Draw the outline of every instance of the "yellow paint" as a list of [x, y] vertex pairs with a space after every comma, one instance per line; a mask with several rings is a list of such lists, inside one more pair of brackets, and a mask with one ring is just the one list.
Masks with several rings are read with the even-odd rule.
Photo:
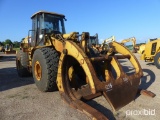
[[[69, 55], [76, 59], [81, 65], [88, 79], [88, 83], [89, 83], [91, 90], [92, 88], [93, 94], [96, 93], [95, 86], [95, 84], [94, 84], [90, 68], [89, 69], [88, 64], [91, 64], [89, 60], [88, 59], [90, 59], [86, 56], [82, 50], [83, 49], [77, 49], [76, 46], [79, 48], [76, 43], [70, 41], [66, 41], [65, 44], [64, 50], [65, 48], [67, 51], [67, 55]], [[60, 57], [60, 59], [58, 69], [58, 77], [57, 75], [58, 86], [62, 86], [63, 86], [62, 81], [62, 76], [61, 78], [62, 72], [61, 74], [63, 60], [64, 60], [65, 55], [62, 53]], [[59, 90], [63, 92], [65, 90], [62, 87], [60, 87], [62, 88], [58, 87], [59, 89]], [[85, 63], [81, 64], [81, 62], [83, 59], [87, 59], [88, 60], [86, 60], [82, 61]]]
[[[145, 44], [145, 48], [144, 52], [141, 56], [141, 60], [147, 60], [151, 62], [154, 62], [154, 58], [157, 53], [160, 52], [160, 38], [155, 39], [157, 40], [149, 41], [149, 42]], [[156, 48], [152, 54], [153, 49], [152, 48], [154, 44], [156, 47]]]

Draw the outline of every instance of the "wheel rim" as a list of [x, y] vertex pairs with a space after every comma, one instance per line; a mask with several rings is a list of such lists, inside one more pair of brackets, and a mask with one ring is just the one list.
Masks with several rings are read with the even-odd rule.
[[41, 66], [39, 62], [40, 61], [36, 61], [34, 66], [34, 70], [35, 76], [38, 81], [40, 81], [42, 76], [42, 71]]

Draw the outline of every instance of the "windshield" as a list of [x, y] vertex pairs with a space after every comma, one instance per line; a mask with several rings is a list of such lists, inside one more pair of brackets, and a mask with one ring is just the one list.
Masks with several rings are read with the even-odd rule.
[[49, 14], [45, 14], [44, 17], [44, 23], [42, 28], [45, 29], [46, 29], [47, 33], [51, 33], [52, 32], [65, 34], [64, 19], [63, 17]]
[[96, 45], [98, 44], [98, 40], [97, 36], [90, 36], [89, 42], [89, 46]]

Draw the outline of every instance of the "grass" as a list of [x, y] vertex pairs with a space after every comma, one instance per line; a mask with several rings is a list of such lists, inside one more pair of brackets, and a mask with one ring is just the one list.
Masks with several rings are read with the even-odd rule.
[[13, 48], [13, 50], [19, 51], [21, 49], [19, 48]]

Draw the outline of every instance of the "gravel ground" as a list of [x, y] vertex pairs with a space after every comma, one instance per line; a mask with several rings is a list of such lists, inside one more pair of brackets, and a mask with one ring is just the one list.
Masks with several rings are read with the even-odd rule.
[[[60, 96], [58, 91], [45, 93], [39, 91], [35, 85], [32, 77], [22, 78], [18, 77], [15, 66], [15, 55], [8, 55], [0, 54], [0, 61], [0, 120], [63, 120], [61, 119], [70, 120], [88, 120], [89, 118], [84, 114], [70, 107], [62, 100]], [[160, 96], [159, 89], [160, 83], [159, 76], [160, 78], [159, 70], [151, 63], [146, 63], [140, 60], [139, 61], [142, 67], [144, 75], [141, 80], [140, 88], [146, 89], [151, 91], [155, 93], [157, 97], [153, 98], [141, 95], [136, 97], [136, 99], [116, 112], [112, 112], [111, 108], [105, 99], [101, 97], [96, 98], [88, 103], [89, 104], [100, 111], [110, 119], [113, 120], [117, 119], [118, 120], [138, 120], [136, 119], [143, 120], [151, 120], [149, 119], [160, 120]], [[131, 65], [125, 61], [122, 63], [125, 67]], [[139, 60], [139, 54], [135, 54]], [[143, 113], [145, 110], [145, 116]], [[127, 68], [130, 69], [131, 67]]]

